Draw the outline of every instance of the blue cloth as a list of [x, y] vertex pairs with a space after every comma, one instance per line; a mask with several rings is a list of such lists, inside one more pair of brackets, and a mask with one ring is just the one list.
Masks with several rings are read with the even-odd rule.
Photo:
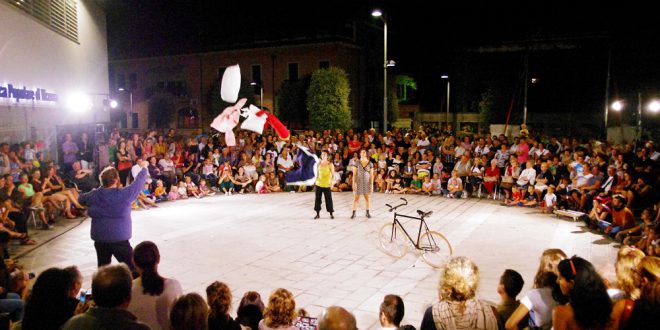
[[301, 149], [296, 156], [296, 161], [301, 165], [298, 168], [285, 174], [285, 177], [287, 184], [301, 183], [308, 180], [316, 178], [315, 177], [314, 169], [317, 163], [316, 159], [312, 155], [307, 153], [301, 148]]
[[92, 219], [91, 230], [91, 239], [97, 242], [112, 242], [129, 240], [132, 236], [131, 202], [135, 200], [143, 188], [148, 172], [144, 167], [139, 173], [132, 184], [123, 188], [99, 188], [80, 196], [80, 203], [87, 206], [89, 215]]

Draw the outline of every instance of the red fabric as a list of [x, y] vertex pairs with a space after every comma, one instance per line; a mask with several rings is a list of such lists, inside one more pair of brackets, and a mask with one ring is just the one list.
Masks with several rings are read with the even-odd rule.
[[267, 121], [263, 128], [267, 128], [268, 125], [273, 128], [280, 139], [284, 140], [288, 140], [290, 136], [288, 129], [271, 113], [264, 110], [261, 110], [255, 115], [260, 116], [266, 113], [267, 117]]

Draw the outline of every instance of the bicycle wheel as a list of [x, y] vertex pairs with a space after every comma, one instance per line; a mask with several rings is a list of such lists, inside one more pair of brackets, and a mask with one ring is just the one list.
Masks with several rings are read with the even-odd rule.
[[440, 268], [443, 264], [453, 253], [452, 247], [447, 239], [440, 233], [433, 231], [428, 231], [420, 237], [419, 245], [422, 250], [422, 256], [426, 263], [435, 268]]
[[381, 249], [387, 254], [393, 257], [399, 258], [406, 254], [408, 249], [409, 241], [399, 224], [392, 223], [388, 223], [383, 225], [379, 231], [378, 238]]

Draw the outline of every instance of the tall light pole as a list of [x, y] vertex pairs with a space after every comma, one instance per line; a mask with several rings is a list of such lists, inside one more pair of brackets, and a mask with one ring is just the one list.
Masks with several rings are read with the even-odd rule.
[[263, 102], [263, 85], [253, 81], [253, 82], [250, 83], [251, 86], [254, 86], [259, 85], [260, 89], [260, 108], [264, 109], [262, 108], [264, 107]]
[[450, 96], [450, 80], [448, 75], [443, 75], [442, 74], [441, 79], [446, 79], [447, 81], [446, 101], [446, 128], [448, 131], [449, 127], [449, 122]]
[[376, 9], [372, 11], [371, 15], [378, 18], [382, 20], [384, 25], [384, 52], [383, 63], [383, 133], [385, 134], [387, 131], [387, 69], [388, 65], [387, 56], [387, 23], [385, 19], [382, 10]]

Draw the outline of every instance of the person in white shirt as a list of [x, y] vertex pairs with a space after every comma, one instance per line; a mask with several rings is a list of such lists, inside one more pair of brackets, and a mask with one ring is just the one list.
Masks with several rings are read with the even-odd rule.
[[177, 280], [173, 279], [164, 278], [159, 275], [157, 270], [160, 259], [159, 250], [153, 242], [145, 241], [136, 246], [133, 253], [133, 259], [140, 277], [133, 280], [131, 299], [130, 303], [128, 307], [128, 311], [135, 315], [137, 319], [151, 327], [151, 329], [170, 329], [169, 312], [174, 302], [183, 292], [181, 285]]
[[555, 189], [555, 185], [552, 185], [548, 186], [547, 192], [544, 197], [545, 206], [542, 211], [544, 213], [552, 213], [556, 204], [557, 199], [555, 194], [554, 193]]
[[518, 179], [517, 184], [517, 185], [522, 186], [526, 186], [529, 184], [534, 185], [535, 180], [536, 176], [536, 171], [533, 166], [534, 165], [534, 161], [530, 159], [526, 161], [526, 167], [521, 173]]

